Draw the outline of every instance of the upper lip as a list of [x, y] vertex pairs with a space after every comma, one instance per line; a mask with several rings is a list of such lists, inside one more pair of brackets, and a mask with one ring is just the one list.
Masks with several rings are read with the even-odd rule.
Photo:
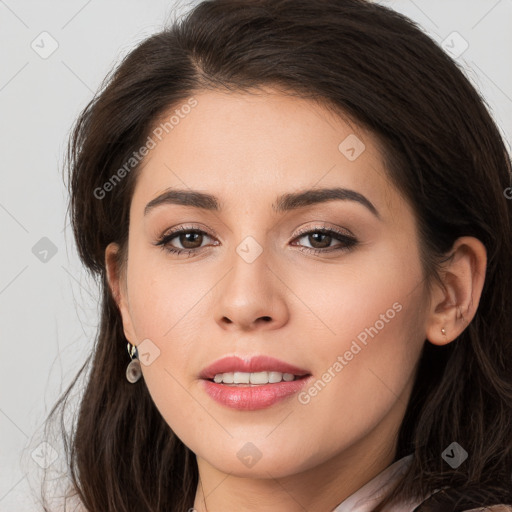
[[217, 360], [202, 370], [199, 376], [202, 379], [213, 379], [216, 374], [235, 372], [245, 372], [249, 373], [265, 371], [272, 371], [284, 373], [288, 373], [299, 376], [309, 375], [308, 371], [275, 358], [262, 355], [254, 356], [249, 359], [244, 359], [236, 355], [232, 355]]

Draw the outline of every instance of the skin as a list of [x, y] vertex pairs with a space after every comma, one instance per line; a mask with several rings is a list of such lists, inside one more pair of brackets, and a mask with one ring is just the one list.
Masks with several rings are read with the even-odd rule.
[[[371, 133], [334, 115], [313, 101], [291, 97], [270, 88], [257, 94], [204, 91], [194, 95], [199, 103], [148, 153], [135, 188], [130, 211], [127, 271], [119, 271], [116, 243], [108, 245], [105, 255], [109, 284], [121, 312], [126, 339], [136, 345], [148, 338], [161, 352], [149, 366], [142, 365], [143, 378], [158, 410], [179, 438], [196, 454], [202, 488], [198, 485], [194, 506], [197, 511], [243, 510], [324, 512], [332, 509], [393, 462], [397, 436], [414, 380], [415, 370], [424, 342], [442, 345], [455, 339], [472, 319], [478, 305], [485, 275], [486, 253], [481, 241], [463, 236], [453, 245], [454, 257], [442, 275], [445, 288], [435, 285], [429, 298], [420, 264], [415, 218], [409, 204], [387, 180], [378, 141]], [[235, 411], [212, 400], [203, 390], [198, 374], [206, 366], [224, 355], [269, 355], [306, 369], [318, 380], [365, 328], [371, 327], [397, 301], [402, 308], [307, 405], [298, 402], [297, 395], [258, 411]], [[366, 196], [379, 211], [380, 220], [358, 202], [335, 200], [277, 214], [271, 210], [277, 195], [300, 190], [337, 186], [350, 188]], [[160, 205], [144, 217], [144, 206], [169, 187], [188, 188], [216, 195], [223, 208], [219, 213], [175, 204]], [[209, 233], [187, 247], [198, 247], [196, 256], [170, 254], [153, 244], [173, 227], [191, 226]], [[310, 248], [343, 246], [333, 235], [331, 243], [306, 235], [296, 236], [299, 228], [315, 229], [318, 224], [350, 231], [359, 241], [351, 250], [314, 254], [306, 252]], [[264, 250], [251, 264], [240, 257], [235, 248], [248, 236], [252, 236]], [[352, 133], [365, 143], [365, 150], [352, 162], [337, 147]], [[249, 469], [236, 454], [249, 441], [263, 454]], [[189, 239], [177, 236], [170, 245], [182, 249]]]

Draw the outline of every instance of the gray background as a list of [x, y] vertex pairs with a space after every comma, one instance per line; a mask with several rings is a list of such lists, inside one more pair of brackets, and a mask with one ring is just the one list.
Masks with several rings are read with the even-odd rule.
[[[0, 511], [40, 510], [31, 494], [37, 492], [43, 465], [51, 463], [50, 470], [63, 463], [62, 448], [57, 440], [50, 442], [52, 449], [41, 447], [43, 420], [60, 394], [68, 385], [89, 353], [95, 338], [99, 315], [99, 293], [94, 281], [86, 274], [78, 259], [66, 212], [67, 194], [62, 177], [65, 144], [74, 120], [113, 65], [143, 39], [161, 28], [174, 11], [179, 15], [197, 2], [155, 0], [151, 2], [110, 0], [32, 1], [0, 0], [0, 96], [1, 122], [0, 153], [1, 157], [0, 220], [1, 233], [0, 270], [0, 430], [1, 434]], [[464, 49], [464, 39], [469, 46], [456, 60], [484, 97], [509, 147], [512, 139], [512, 68], [509, 61], [512, 50], [512, 0], [384, 0], [380, 2], [402, 12], [419, 23], [436, 42], [446, 41], [456, 52]], [[54, 44], [59, 46], [50, 56], [44, 55]]]

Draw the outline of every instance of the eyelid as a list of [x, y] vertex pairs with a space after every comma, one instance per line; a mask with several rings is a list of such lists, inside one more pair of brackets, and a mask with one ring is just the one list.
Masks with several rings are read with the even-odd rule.
[[326, 223], [322, 223], [321, 221], [316, 221], [320, 223], [313, 226], [309, 226], [299, 229], [294, 238], [296, 238], [301, 235], [310, 233], [311, 231], [322, 230], [327, 230], [332, 231], [338, 234], [338, 235], [350, 238], [356, 238], [354, 234], [349, 230], [345, 228], [341, 228], [330, 225]]
[[184, 224], [186, 225], [180, 225], [177, 227], [169, 228], [162, 233], [159, 237], [159, 239], [165, 238], [170, 235], [176, 235], [182, 232], [196, 231], [205, 233], [212, 238], [218, 238], [211, 233], [214, 231], [207, 227], [206, 230], [203, 226], [195, 225], [190, 225]]

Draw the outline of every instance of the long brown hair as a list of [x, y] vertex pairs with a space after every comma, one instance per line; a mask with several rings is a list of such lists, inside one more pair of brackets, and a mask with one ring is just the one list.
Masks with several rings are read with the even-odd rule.
[[[63, 432], [73, 490], [89, 511], [144, 512], [186, 512], [193, 504], [199, 477], [194, 454], [180, 441], [158, 412], [143, 381], [132, 386], [124, 376], [129, 359], [120, 315], [106, 280], [105, 247], [112, 241], [121, 245], [120, 264], [125, 263], [130, 203], [140, 165], [132, 165], [116, 183], [109, 181], [145, 142], [162, 114], [187, 102], [193, 94], [208, 89], [243, 91], [269, 85], [300, 97], [312, 99], [372, 131], [382, 144], [388, 176], [413, 207], [419, 226], [422, 262], [427, 287], [434, 281], [456, 238], [467, 235], [477, 237], [486, 246], [488, 262], [484, 287], [476, 316], [459, 337], [444, 347], [425, 342], [414, 387], [399, 433], [395, 460], [413, 452], [413, 461], [389, 498], [416, 499], [445, 486], [462, 492], [478, 485], [486, 503], [512, 503], [512, 203], [503, 193], [511, 184], [511, 161], [504, 142], [481, 97], [452, 59], [411, 20], [383, 6], [362, 0], [209, 0], [196, 5], [187, 15], [141, 43], [116, 68], [78, 118], [70, 139], [66, 162], [69, 179], [71, 223], [80, 258], [101, 286], [101, 320], [92, 355], [78, 374], [90, 369], [72, 433]], [[440, 456], [454, 440], [469, 453], [468, 460], [454, 470]], [[76, 380], [51, 411], [49, 420], [65, 402]]]

